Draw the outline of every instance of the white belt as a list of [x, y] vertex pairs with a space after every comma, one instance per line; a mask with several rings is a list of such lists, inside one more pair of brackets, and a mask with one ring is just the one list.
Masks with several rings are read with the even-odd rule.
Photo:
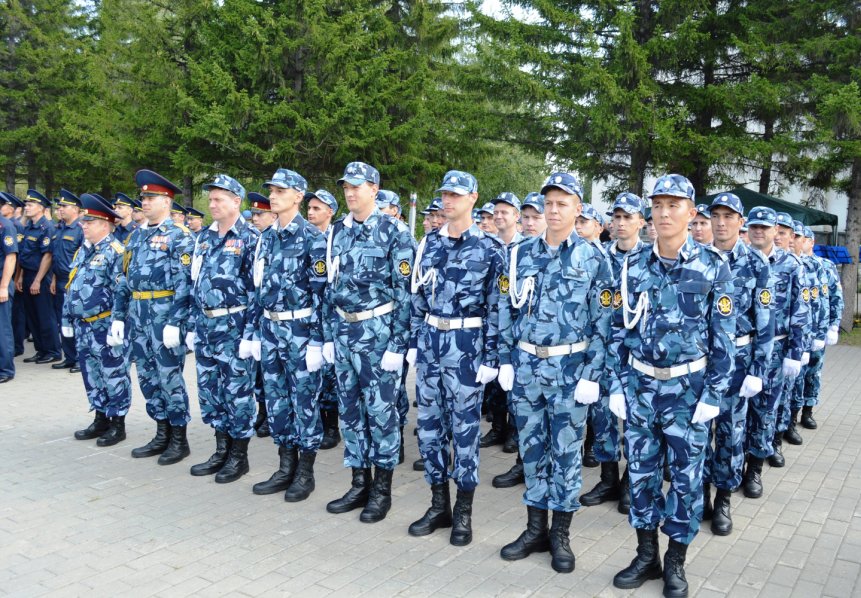
[[746, 346], [750, 344], [752, 339], [750, 334], [742, 336], [735, 337], [735, 347], [742, 347]]
[[788, 336], [787, 334], [782, 334], [784, 335], [778, 335], [773, 338], [774, 342], [775, 341], [783, 340], [789, 337]]
[[390, 302], [369, 310], [353, 313], [346, 312], [337, 306], [335, 309], [338, 315], [348, 323], [353, 323], [370, 319], [379, 316], [387, 314], [393, 311], [395, 306], [394, 302]]
[[587, 349], [588, 345], [588, 341], [582, 341], [577, 343], [551, 346], [538, 346], [523, 341], [519, 341], [517, 346], [523, 351], [543, 359], [551, 357], [562, 356], [581, 352]]
[[225, 316], [231, 314], [240, 312], [246, 309], [246, 305], [237, 306], [226, 308], [204, 309], [203, 312], [204, 315], [209, 318], [213, 318]]
[[263, 314], [266, 318], [275, 321], [287, 321], [299, 319], [311, 316], [313, 312], [313, 308], [310, 307], [291, 311], [276, 312], [264, 309]]
[[657, 380], [665, 381], [699, 371], [705, 368], [707, 364], [707, 358], [703, 357], [695, 361], [666, 368], [661, 368], [650, 365], [631, 357], [629, 357], [629, 364], [636, 370]]
[[479, 317], [461, 318], [442, 318], [428, 314], [425, 317], [425, 322], [434, 327], [442, 331], [473, 328], [480, 328], [483, 323], [483, 319]]

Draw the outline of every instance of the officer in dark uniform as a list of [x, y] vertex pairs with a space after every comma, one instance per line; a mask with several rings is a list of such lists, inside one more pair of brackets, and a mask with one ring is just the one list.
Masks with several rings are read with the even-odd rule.
[[174, 223], [183, 226], [185, 226], [187, 215], [188, 217], [188, 209], [180, 204], [174, 200], [170, 212], [170, 216]]
[[192, 207], [185, 208], [187, 213], [186, 220], [186, 224], [195, 239], [199, 237], [203, 229], [203, 225], [204, 213]]
[[[0, 383], [4, 383], [13, 379], [15, 375], [14, 356], [14, 339], [12, 331], [12, 309], [14, 293], [13, 276], [16, 268], [18, 252], [17, 231], [14, 224], [4, 216], [0, 216]], [[6, 202], [6, 197], [0, 196], [0, 201]], [[8, 212], [4, 208], [4, 213]]]
[[[26, 319], [23, 307], [23, 296], [20, 294], [12, 300], [11, 311], [11, 324], [14, 342], [14, 356], [18, 356], [24, 353], [24, 341], [26, 334]], [[24, 203], [17, 197], [10, 193], [0, 192], [0, 215], [10, 220], [16, 231], [16, 243], [19, 249], [24, 239], [24, 227], [20, 218], [15, 216], [16, 209], [23, 209]], [[20, 266], [20, 254], [16, 263]], [[13, 270], [13, 283], [15, 279], [15, 274]]]
[[16, 280], [16, 290], [22, 294], [27, 323], [32, 335], [36, 351], [35, 355], [25, 359], [26, 363], [52, 363], [61, 360], [57, 320], [53, 307], [50, 291], [50, 271], [53, 260], [51, 242], [54, 231], [54, 224], [46, 217], [46, 212], [51, 206], [51, 201], [42, 194], [33, 189], [28, 189], [24, 210], [28, 223], [25, 227], [23, 241], [19, 248], [20, 267]]
[[140, 201], [132, 198], [123, 193], [118, 192], [115, 196], [113, 204], [113, 209], [120, 218], [115, 223], [115, 228], [113, 233], [113, 237], [122, 244], [125, 244], [132, 231], [139, 227], [138, 223], [133, 220], [134, 209], [140, 209]]
[[[65, 189], [61, 189], [57, 203], [57, 213], [59, 217], [52, 239], [52, 278], [50, 288], [53, 299], [53, 304], [55, 316], [58, 326], [61, 322], [64, 299], [74, 257], [85, 238], [79, 221], [81, 202], [77, 196]], [[53, 364], [52, 368], [58, 370], [68, 368], [74, 373], [80, 371], [74, 338], [61, 337], [61, 346], [65, 359], [59, 363]]]

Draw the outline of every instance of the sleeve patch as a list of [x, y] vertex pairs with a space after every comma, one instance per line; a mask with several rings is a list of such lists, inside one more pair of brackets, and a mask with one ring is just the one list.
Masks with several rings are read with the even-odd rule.
[[613, 303], [613, 292], [609, 289], [603, 289], [599, 295], [599, 303], [602, 308], [609, 308]]
[[180, 261], [182, 265], [188, 267], [191, 263], [191, 257], [189, 253], [183, 253], [180, 257]]
[[772, 301], [772, 295], [769, 289], [762, 289], [758, 295], [758, 300], [761, 305], [765, 307], [769, 306]]
[[318, 260], [314, 262], [313, 267], [314, 273], [318, 275], [318, 276], [322, 276], [326, 274], [326, 264], [324, 260]]
[[724, 316], [728, 316], [732, 314], [733, 310], [733, 302], [731, 298], [727, 295], [722, 295], [717, 302], [717, 308], [719, 313]]
[[4, 239], [4, 244], [7, 246], [12, 246], [14, 242], [13, 238], [10, 236], [5, 236]]
[[398, 270], [399, 274], [405, 278], [411, 276], [411, 266], [408, 260], [401, 260], [398, 266]]
[[509, 291], [509, 277], [506, 275], [500, 275], [497, 280], [497, 284], [499, 292], [503, 295], [508, 295]]
[[613, 308], [616, 309], [620, 308], [622, 305], [622, 296], [621, 291], [617, 290], [616, 290], [613, 297]]
[[806, 287], [802, 289], [802, 298], [805, 303], [809, 303], [810, 299], [810, 289]]

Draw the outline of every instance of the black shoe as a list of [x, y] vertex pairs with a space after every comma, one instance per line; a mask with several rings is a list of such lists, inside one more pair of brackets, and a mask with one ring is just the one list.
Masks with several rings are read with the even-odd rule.
[[731, 535], [733, 525], [731, 517], [731, 505], [730, 503], [731, 491], [717, 488], [714, 504], [711, 526], [711, 530], [714, 535], [723, 536]]
[[247, 450], [250, 438], [231, 438], [230, 447], [227, 460], [224, 465], [215, 476], [215, 483], [230, 483], [239, 479], [250, 470], [247, 454]]
[[376, 467], [374, 480], [370, 490], [367, 502], [360, 515], [360, 521], [364, 523], [375, 523], [384, 519], [391, 507], [391, 490], [393, 470], [384, 469]]
[[47, 355], [35, 360], [36, 361], [33, 363], [40, 364], [52, 363], [60, 361], [62, 358], [58, 355], [50, 356], [52, 355]]
[[124, 422], [125, 416], [115, 416], [111, 418], [108, 430], [102, 435], [98, 439], [96, 443], [98, 447], [107, 447], [112, 446], [126, 439], [126, 434]]
[[509, 435], [506, 439], [503, 445], [503, 452], [509, 454], [513, 454], [518, 452], [518, 441], [514, 435]]
[[771, 467], [780, 468], [785, 467], [785, 458], [782, 452], [782, 441], [780, 436], [776, 434], [773, 444], [773, 454], [767, 458]]
[[424, 472], [425, 468], [424, 467], [424, 459], [420, 458], [413, 462], [413, 470], [415, 471]]
[[109, 419], [104, 412], [99, 411], [95, 411], [95, 416], [93, 422], [85, 429], [76, 431], [74, 434], [75, 439], [80, 440], [88, 440], [99, 437], [108, 430], [110, 423]]
[[171, 465], [180, 462], [186, 457], [190, 455], [190, 448], [187, 439], [187, 426], [171, 426], [170, 435], [170, 440], [167, 449], [159, 456], [158, 465]]
[[227, 433], [215, 430], [216, 449], [214, 453], [210, 456], [208, 460], [202, 463], [194, 465], [189, 469], [192, 476], [203, 476], [216, 474], [224, 465], [228, 459], [231, 443], [231, 439]]
[[702, 521], [712, 520], [713, 510], [711, 496], [711, 485], [708, 483], [703, 483], [703, 510]]
[[352, 484], [350, 489], [346, 492], [342, 498], [334, 500], [328, 503], [326, 508], [329, 513], [338, 514], [348, 512], [357, 508], [364, 507], [368, 500], [371, 484], [371, 472], [370, 468], [352, 468]]
[[470, 544], [472, 540], [471, 515], [474, 495], [474, 491], [466, 491], [458, 489], [456, 495], [456, 499], [452, 514], [452, 528], [450, 536], [450, 544], [461, 547]]
[[69, 371], [69, 372], [73, 374], [82, 372], [80, 367], [77, 363], [70, 366]]
[[314, 470], [313, 469], [316, 457], [316, 453], [308, 452], [302, 452], [299, 459], [299, 464], [292, 482], [290, 486], [285, 492], [284, 499], [287, 502], [299, 502], [308, 498], [315, 488]]
[[664, 461], [663, 470], [663, 478], [664, 482], [671, 482], [671, 475], [669, 463], [669, 458], [667, 454]]
[[50, 367], [54, 370], [60, 370], [70, 368], [74, 366], [74, 362], [68, 362], [64, 361], [64, 362], [54, 364]]
[[28, 358], [23, 359], [24, 364], [25, 363], [37, 363], [37, 362], [45, 357], [45, 354], [40, 353], [36, 353], [36, 354]]
[[156, 434], [146, 445], [136, 448], [131, 451], [132, 458], [143, 458], [150, 457], [162, 454], [167, 449], [170, 438], [170, 425], [168, 420], [156, 420], [157, 426]]
[[298, 462], [298, 453], [296, 447], [289, 447], [279, 446], [279, 469], [274, 472], [267, 481], [257, 483], [252, 488], [253, 493], [257, 495], [267, 495], [282, 492], [288, 489], [293, 481]]
[[526, 530], [513, 542], [503, 547], [500, 552], [501, 559], [512, 561], [524, 559], [534, 552], [546, 552], [550, 550], [550, 542], [548, 526], [548, 511], [527, 505], [527, 523]]
[[818, 425], [812, 414], [813, 406], [804, 406], [801, 413], [800, 424], [806, 429], [814, 430], [817, 429]]
[[619, 470], [617, 462], [609, 462], [607, 463], [601, 463], [601, 475], [600, 480], [592, 490], [584, 494], [580, 498], [580, 503], [585, 506], [596, 506], [609, 501], [619, 500], [621, 493], [621, 483], [619, 477]]
[[0, 376], [0, 384], [12, 381], [14, 378], [15, 377], [10, 377]]
[[400, 440], [399, 455], [398, 464], [403, 464], [405, 460], [405, 450], [404, 437], [403, 433], [404, 429], [402, 425], [400, 428]]
[[569, 529], [573, 514], [570, 512], [554, 511], [550, 530], [549, 534], [550, 538], [551, 566], [556, 572], [563, 573], [569, 573], [573, 571], [575, 567], [575, 558], [570, 547], [569, 534]]
[[760, 498], [763, 492], [763, 488], [761, 478], [763, 459], [757, 458], [750, 455], [747, 458], [747, 464], [742, 484], [744, 496], [753, 499]]
[[631, 501], [631, 492], [629, 471], [627, 465], [623, 473], [620, 483], [620, 493], [619, 502], [617, 508], [618, 512], [622, 514], [628, 515], [630, 511]]
[[616, 574], [613, 580], [613, 586], [622, 589], [631, 589], [638, 588], [647, 581], [660, 578], [662, 574], [661, 560], [660, 560], [657, 530], [638, 529], [636, 533], [638, 542], [637, 555], [628, 567]]
[[516, 486], [525, 483], [525, 476], [522, 461], [519, 457], [516, 462], [507, 472], [495, 476], [492, 480], [493, 487], [498, 488], [507, 488]]
[[339, 444], [341, 438], [339, 430], [339, 422], [337, 410], [321, 410], [321, 417], [323, 418], [324, 432], [320, 447], [321, 450], [326, 450], [334, 448]]
[[259, 430], [262, 425], [268, 420], [268, 416], [266, 408], [265, 401], [257, 401], [258, 406], [257, 413], [253, 427], [255, 432]]
[[257, 437], [262, 438], [271, 436], [271, 430], [269, 424], [268, 417], [261, 425], [256, 432]]
[[452, 526], [452, 517], [449, 486], [448, 481], [440, 484], [431, 485], [432, 495], [431, 506], [420, 519], [412, 523], [408, 529], [408, 533], [412, 536], [418, 537], [428, 535], [441, 528], [448, 528]]
[[666, 553], [664, 557], [664, 569], [663, 574], [664, 584], [663, 595], [667, 598], [687, 598], [688, 594], [688, 584], [686, 580], [684, 568], [687, 546], [671, 539]]
[[586, 436], [583, 445], [582, 466], [588, 468], [594, 468], [598, 466], [599, 462], [594, 453], [594, 428], [587, 421]]
[[784, 432], [783, 437], [789, 444], [796, 445], [800, 445], [803, 443], [803, 439], [797, 429], [796, 422], [797, 422], [798, 410], [791, 410], [791, 417], [788, 429]]
[[497, 445], [503, 445], [505, 442], [505, 430], [492, 427], [486, 434], [481, 437], [479, 444], [480, 448], [486, 448]]

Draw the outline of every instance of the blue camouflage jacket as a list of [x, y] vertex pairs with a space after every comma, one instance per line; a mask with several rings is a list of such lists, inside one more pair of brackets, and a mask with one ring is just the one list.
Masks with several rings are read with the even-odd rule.
[[75, 255], [69, 277], [62, 313], [63, 326], [69, 326], [73, 321], [94, 316], [112, 310], [115, 289], [124, 277], [123, 268], [124, 246], [110, 234], [94, 245], [85, 241]]
[[774, 246], [768, 257], [771, 279], [773, 315], [775, 323], [774, 328], [775, 337], [788, 336], [788, 348], [784, 356], [800, 362], [803, 353], [809, 349], [809, 338], [807, 331], [810, 317], [808, 303], [803, 300], [802, 291], [803, 272], [800, 259], [792, 253]]

